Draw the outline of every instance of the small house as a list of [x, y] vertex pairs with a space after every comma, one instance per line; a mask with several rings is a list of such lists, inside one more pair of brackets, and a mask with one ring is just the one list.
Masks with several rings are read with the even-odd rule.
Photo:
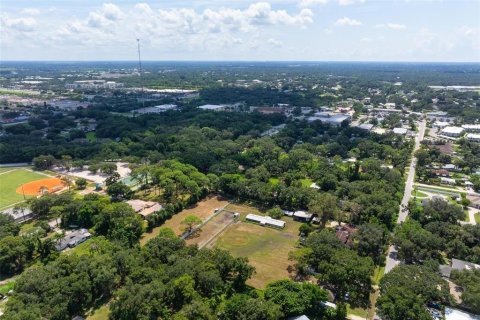
[[293, 214], [293, 219], [297, 221], [305, 222], [309, 222], [312, 220], [313, 214], [308, 213], [304, 211], [295, 211]]
[[55, 247], [57, 251], [61, 251], [67, 248], [73, 248], [84, 242], [92, 236], [87, 229], [78, 229], [80, 230], [75, 230], [66, 235], [63, 239], [59, 240]]

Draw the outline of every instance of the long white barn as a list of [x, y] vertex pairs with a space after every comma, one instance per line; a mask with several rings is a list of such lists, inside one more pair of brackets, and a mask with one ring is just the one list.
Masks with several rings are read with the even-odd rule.
[[285, 226], [285, 222], [280, 220], [274, 219], [268, 216], [261, 216], [253, 214], [248, 214], [246, 217], [247, 220], [253, 221], [258, 223], [262, 225], [270, 226], [278, 228], [284, 228]]

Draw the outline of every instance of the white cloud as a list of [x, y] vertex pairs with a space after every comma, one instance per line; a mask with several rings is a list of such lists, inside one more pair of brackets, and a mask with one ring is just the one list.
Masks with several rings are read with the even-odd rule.
[[[466, 37], [477, 37], [479, 33], [479, 32], [478, 28], [471, 27], [467, 26], [463, 25], [465, 26], [460, 27], [459, 30], [462, 35]], [[477, 41], [480, 41], [480, 39], [477, 38]]]
[[35, 8], [26, 8], [21, 11], [21, 14], [35, 16], [35, 15], [39, 15], [40, 14], [40, 10]]
[[352, 5], [358, 3], [363, 3], [366, 1], [364, 0], [338, 0], [339, 5], [343, 6]]
[[36, 29], [37, 25], [37, 21], [33, 18], [31, 17], [23, 18], [10, 18], [6, 15], [3, 15], [0, 19], [0, 24], [2, 28], [1, 29], [9, 28], [9, 29], [21, 32], [32, 32]]
[[333, 24], [336, 26], [361, 26], [362, 24], [363, 23], [357, 20], [346, 17], [344, 17], [339, 19]]
[[267, 43], [268, 43], [274, 47], [279, 47], [283, 46], [283, 42], [273, 38], [269, 38], [267, 41]]
[[102, 12], [104, 17], [109, 20], [114, 21], [121, 19], [124, 15], [124, 14], [120, 9], [119, 7], [115, 5], [110, 3], [105, 3], [107, 4], [103, 4], [101, 12]]
[[299, 4], [300, 7], [309, 7], [317, 5], [323, 5], [328, 3], [328, 0], [301, 0]]
[[407, 26], [403, 24], [389, 23], [385, 24], [377, 24], [376, 27], [379, 28], [387, 28], [395, 30], [402, 30], [407, 28]]
[[360, 39], [360, 42], [367, 43], [371, 43], [373, 40], [371, 38], [367, 37], [364, 37]]

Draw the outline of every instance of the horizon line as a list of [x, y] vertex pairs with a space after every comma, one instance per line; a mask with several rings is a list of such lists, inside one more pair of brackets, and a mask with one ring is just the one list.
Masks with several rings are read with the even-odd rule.
[[[431, 61], [421, 60], [417, 61], [393, 60], [142, 60], [142, 62], [163, 62], [168, 63], [173, 62], [206, 63], [219, 62], [230, 63], [234, 62], [241, 63], [394, 63], [417, 64], [421, 63], [430, 64], [480, 64], [480, 61]], [[104, 62], [121, 62], [138, 63], [138, 60], [107, 60], [103, 59], [99, 60], [27, 60], [4, 60], [0, 59], [0, 63], [19, 62], [62, 62], [69, 63]]]

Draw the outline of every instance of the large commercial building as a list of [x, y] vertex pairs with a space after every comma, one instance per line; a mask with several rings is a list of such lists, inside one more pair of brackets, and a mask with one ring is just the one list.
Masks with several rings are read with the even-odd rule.
[[351, 116], [345, 114], [341, 114], [325, 112], [318, 112], [313, 115], [307, 119], [309, 122], [318, 121], [336, 126], [341, 126], [343, 122], [348, 122], [351, 120]]
[[65, 85], [66, 88], [75, 90], [76, 89], [89, 89], [93, 90], [100, 89], [112, 89], [123, 88], [124, 84], [122, 83], [118, 83], [114, 81], [96, 80], [83, 80], [79, 81], [75, 81], [74, 83], [68, 84]]
[[208, 104], [200, 106], [198, 108], [203, 110], [216, 111], [225, 111], [227, 108], [227, 106], [223, 105], [217, 105]]
[[480, 132], [480, 124], [466, 124], [461, 126], [467, 132]]
[[442, 129], [441, 134], [450, 137], [459, 137], [464, 134], [464, 129], [461, 127], [449, 126]]
[[428, 120], [432, 121], [449, 122], [453, 122], [455, 119], [455, 117], [453, 117], [449, 116], [447, 112], [440, 111], [436, 111], [434, 112], [430, 112], [426, 113], [426, 116]]
[[479, 134], [470, 133], [466, 135], [466, 139], [469, 141], [474, 142], [480, 142], [480, 134]]

